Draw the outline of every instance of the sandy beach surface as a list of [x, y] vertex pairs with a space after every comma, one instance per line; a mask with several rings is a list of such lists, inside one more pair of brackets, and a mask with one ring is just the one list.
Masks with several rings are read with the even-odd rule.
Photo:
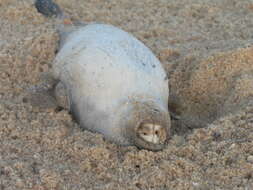
[[173, 121], [173, 135], [168, 145], [163, 151], [155, 152], [140, 150], [133, 146], [122, 147], [106, 141], [102, 135], [89, 132], [80, 128], [67, 111], [34, 107], [22, 98], [27, 88], [39, 82], [40, 73], [50, 70], [58, 44], [58, 36], [54, 19], [46, 18], [35, 9], [33, 0], [0, 0], [0, 190], [24, 189], [43, 190], [54, 189], [58, 190], [79, 189], [110, 190], [123, 189], [136, 190], [140, 189], [165, 190], [184, 189], [195, 190], [249, 190], [253, 189], [253, 0], [112, 0], [108, 1], [94, 0], [56, 0], [59, 5], [71, 18], [86, 22], [95, 22], [111, 24], [131, 33], [146, 44], [160, 60], [168, 73], [170, 89], [170, 107], [181, 119]]

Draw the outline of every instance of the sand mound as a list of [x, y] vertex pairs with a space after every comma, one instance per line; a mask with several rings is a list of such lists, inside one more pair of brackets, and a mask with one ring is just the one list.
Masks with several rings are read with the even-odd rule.
[[[179, 120], [173, 122], [175, 132], [167, 148], [160, 152], [152, 152], [131, 147], [120, 147], [105, 140], [101, 135], [82, 130], [73, 120], [66, 110], [38, 109], [21, 100], [26, 88], [38, 81], [40, 73], [50, 70], [57, 46], [58, 37], [53, 20], [45, 18], [36, 11], [32, 0], [21, 1], [17, 0], [0, 0], [0, 127], [0, 189], [124, 189], [253, 189], [253, 110], [252, 100], [253, 90], [253, 53], [252, 38], [253, 28], [252, 23], [253, 15], [252, 2], [248, 0], [241, 1], [225, 0], [203, 1], [195, 0], [169, 1], [159, 0], [131, 1], [117, 0], [107, 1], [57, 0], [61, 7], [74, 18], [86, 21], [95, 21], [113, 24], [132, 33], [147, 44], [159, 57], [167, 70], [170, 78], [171, 108], [180, 116]], [[196, 130], [187, 128], [204, 127]]]
[[229, 113], [234, 113], [242, 109], [247, 105], [252, 104], [253, 96], [253, 47], [238, 49], [229, 52], [216, 54], [200, 61], [190, 62], [186, 61], [179, 64], [173, 71], [170, 82], [171, 92], [171, 99], [172, 109], [174, 108], [177, 114], [181, 115], [182, 121], [190, 127], [202, 127], [223, 116]]

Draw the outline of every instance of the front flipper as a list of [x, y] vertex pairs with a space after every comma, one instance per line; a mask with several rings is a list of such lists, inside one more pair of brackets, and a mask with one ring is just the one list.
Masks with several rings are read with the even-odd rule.
[[68, 92], [65, 86], [62, 82], [58, 82], [54, 90], [54, 96], [56, 100], [58, 105], [67, 110], [70, 110], [70, 101], [69, 97]]
[[40, 82], [37, 84], [28, 89], [23, 98], [23, 101], [26, 102], [30, 103], [33, 106], [46, 109], [54, 109], [58, 107], [57, 102], [54, 96], [54, 89], [58, 82], [58, 80], [53, 77], [51, 73], [43, 73], [40, 77]]

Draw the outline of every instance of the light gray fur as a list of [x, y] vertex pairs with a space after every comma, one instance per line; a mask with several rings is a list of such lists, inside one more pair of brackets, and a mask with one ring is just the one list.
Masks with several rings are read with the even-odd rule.
[[65, 32], [61, 31], [65, 35], [64, 40], [53, 64], [53, 73], [55, 78], [63, 82], [69, 97], [70, 109], [83, 128], [102, 133], [109, 139], [123, 145], [133, 144], [126, 134], [125, 125], [121, 118], [128, 118], [133, 108], [133, 102], [137, 102], [141, 104], [155, 104], [157, 109], [161, 112], [167, 114], [169, 121], [168, 104], [168, 98], [169, 94], [168, 81], [166, 74], [159, 61], [147, 47], [141, 42], [128, 33], [118, 28], [109, 25], [101, 24], [90, 24], [83, 27], [79, 27], [66, 36]]

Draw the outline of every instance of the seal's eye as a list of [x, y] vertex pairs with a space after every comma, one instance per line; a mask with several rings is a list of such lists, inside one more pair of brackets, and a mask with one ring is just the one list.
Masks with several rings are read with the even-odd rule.
[[147, 135], [146, 131], [145, 133], [144, 131], [143, 135]]

